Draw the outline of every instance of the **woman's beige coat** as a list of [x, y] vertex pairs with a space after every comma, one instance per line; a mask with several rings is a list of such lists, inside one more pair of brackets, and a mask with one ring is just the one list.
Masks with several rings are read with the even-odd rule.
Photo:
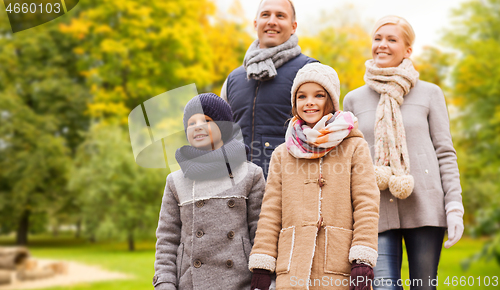
[[[368, 146], [356, 124], [355, 128], [341, 144], [320, 159], [298, 159], [289, 154], [284, 143], [272, 153], [268, 179], [254, 244], [249, 261], [249, 269], [266, 269], [277, 273], [276, 289], [349, 289], [348, 284], [352, 260], [360, 260], [375, 266], [377, 258], [378, 212], [380, 194], [375, 179], [374, 171]], [[318, 183], [321, 168], [325, 184], [321, 189]]]

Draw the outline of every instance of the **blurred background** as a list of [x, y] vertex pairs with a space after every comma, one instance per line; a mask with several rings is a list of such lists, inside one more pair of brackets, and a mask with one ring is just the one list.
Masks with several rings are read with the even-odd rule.
[[[145, 101], [167, 91], [195, 82], [198, 92], [218, 93], [227, 75], [241, 64], [247, 48], [256, 37], [252, 23], [259, 0], [189, 0], [152, 1], [140, 0], [82, 0], [71, 12], [46, 24], [13, 34], [5, 10], [0, 11], [0, 246], [26, 245], [33, 257], [78, 262], [129, 275], [128, 279], [43, 289], [152, 289], [155, 234], [165, 179], [170, 170], [141, 168], [135, 163], [128, 133], [127, 118], [130, 111]], [[500, 0], [420, 1], [381, 0], [377, 1], [332, 1], [296, 0], [299, 43], [303, 52], [336, 69], [339, 74], [342, 95], [364, 84], [365, 61], [371, 58], [370, 29], [377, 19], [388, 14], [403, 16], [414, 26], [417, 38], [412, 59], [422, 79], [439, 85], [445, 93], [451, 120], [451, 130], [459, 162], [465, 210], [465, 236], [456, 246], [443, 250], [438, 274], [440, 289], [499, 289], [490, 284], [486, 286], [482, 277], [500, 275]], [[475, 284], [452, 285], [452, 276], [474, 277]]]

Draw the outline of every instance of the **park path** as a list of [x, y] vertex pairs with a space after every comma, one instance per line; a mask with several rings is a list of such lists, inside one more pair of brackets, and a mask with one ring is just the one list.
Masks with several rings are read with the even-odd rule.
[[8, 285], [4, 285], [0, 286], [0, 290], [14, 290], [35, 289], [39, 289], [58, 286], [72, 285], [82, 283], [88, 283], [111, 280], [124, 279], [128, 279], [132, 278], [131, 275], [127, 275], [122, 273], [108, 271], [96, 266], [92, 266], [70, 261], [61, 261], [41, 259], [37, 259], [38, 265], [42, 267], [47, 264], [55, 262], [63, 262], [67, 264], [68, 269], [66, 274], [60, 274], [50, 278], [41, 280], [31, 281], [19, 281], [15, 278], [15, 274], [13, 271], [13, 282]]

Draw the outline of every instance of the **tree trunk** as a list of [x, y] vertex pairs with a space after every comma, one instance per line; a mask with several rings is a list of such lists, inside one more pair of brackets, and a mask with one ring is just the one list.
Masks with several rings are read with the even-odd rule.
[[135, 250], [135, 246], [134, 241], [133, 231], [129, 231], [128, 236], [128, 243], [129, 251], [133, 251]]
[[52, 230], [52, 234], [54, 238], [57, 238], [59, 235], [59, 224], [57, 224], [53, 226]]
[[30, 209], [25, 209], [21, 215], [21, 216], [17, 232], [17, 236], [16, 241], [17, 245], [27, 245], [28, 241], [28, 236]]
[[81, 234], [81, 229], [82, 223], [81, 219], [79, 219], [76, 224], [76, 227], [75, 238], [78, 238], [76, 239], [80, 238]]

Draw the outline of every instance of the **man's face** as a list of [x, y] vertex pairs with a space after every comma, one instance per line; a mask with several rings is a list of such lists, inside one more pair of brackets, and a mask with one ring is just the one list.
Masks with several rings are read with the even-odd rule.
[[260, 7], [256, 18], [254, 21], [254, 26], [257, 32], [260, 48], [268, 48], [277, 46], [287, 41], [296, 30], [297, 24], [293, 19], [293, 11], [291, 5], [288, 0], [265, 0]]

